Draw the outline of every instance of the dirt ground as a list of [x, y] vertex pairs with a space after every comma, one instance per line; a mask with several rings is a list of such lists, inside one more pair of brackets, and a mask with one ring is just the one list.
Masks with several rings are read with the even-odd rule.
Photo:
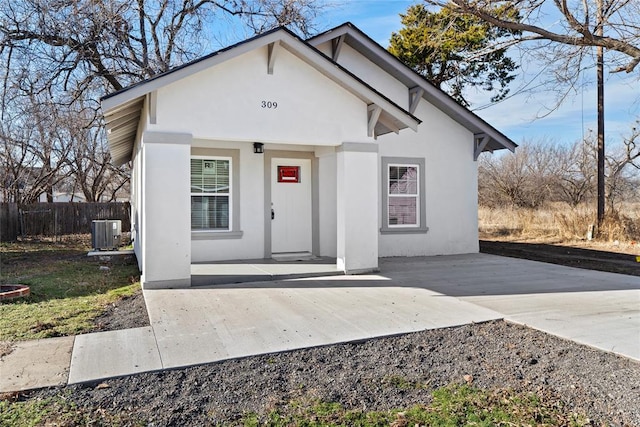
[[[491, 254], [532, 260], [580, 268], [640, 276], [640, 262], [636, 259], [637, 255], [632, 253], [637, 251], [633, 248], [631, 253], [618, 252], [568, 246], [556, 245], [545, 243], [480, 240], [480, 252]], [[608, 244], [608, 248], [622, 251], [621, 247]]]
[[[45, 389], [16, 395], [13, 399], [35, 401], [56, 396], [72, 403], [76, 410], [97, 423], [116, 415], [120, 425], [186, 426], [197, 425], [236, 425], [248, 413], [257, 413], [261, 421], [266, 421], [270, 410], [277, 408], [321, 401], [335, 402], [352, 409], [383, 410], [429, 403], [433, 389], [449, 384], [468, 381], [485, 390], [511, 389], [526, 393], [533, 392], [569, 413], [582, 413], [590, 419], [589, 426], [640, 426], [640, 363], [562, 339], [522, 326], [497, 321], [349, 343], [245, 358], [181, 369], [144, 374], [81, 385]], [[482, 252], [640, 276], [640, 263], [636, 262], [635, 255], [598, 250], [513, 242], [481, 241]], [[97, 331], [142, 326], [148, 324], [142, 293], [117, 303], [95, 322]], [[57, 415], [52, 412], [50, 421], [57, 425]]]
[[103, 314], [94, 319], [95, 331], [107, 331], [125, 329], [149, 326], [150, 324], [142, 291], [139, 290], [132, 296], [124, 298], [115, 303], [109, 305]]

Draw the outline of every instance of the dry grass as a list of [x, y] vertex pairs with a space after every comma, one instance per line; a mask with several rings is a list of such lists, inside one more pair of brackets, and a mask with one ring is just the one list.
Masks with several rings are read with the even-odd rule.
[[600, 246], [631, 253], [637, 253], [640, 239], [640, 204], [628, 204], [621, 207], [617, 212], [609, 213], [606, 218], [596, 239], [590, 242], [586, 241], [589, 228], [596, 222], [595, 206], [579, 206], [574, 208], [562, 203], [556, 203], [540, 209], [529, 209], [509, 207], [493, 208], [479, 207], [479, 230], [481, 239], [490, 240], [512, 240], [564, 244], [582, 242], [586, 245], [596, 247]]

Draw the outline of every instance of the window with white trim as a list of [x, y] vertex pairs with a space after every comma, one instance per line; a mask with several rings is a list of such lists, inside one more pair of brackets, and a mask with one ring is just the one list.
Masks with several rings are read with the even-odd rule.
[[388, 195], [388, 201], [387, 205], [388, 213], [388, 225], [390, 228], [397, 227], [415, 227], [419, 225], [419, 169], [418, 165], [406, 164], [388, 164], [388, 183], [387, 187]]
[[425, 158], [393, 157], [381, 157], [382, 173], [382, 222], [381, 233], [385, 234], [402, 233], [425, 233], [429, 231], [426, 225], [425, 198], [425, 179], [424, 174]]
[[191, 161], [191, 230], [231, 231], [231, 175], [231, 158], [221, 157], [200, 158], [192, 156]]

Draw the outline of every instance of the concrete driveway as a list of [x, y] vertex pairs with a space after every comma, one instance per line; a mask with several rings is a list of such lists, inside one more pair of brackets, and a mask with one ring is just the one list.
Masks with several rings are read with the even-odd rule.
[[574, 341], [635, 359], [640, 361], [640, 277], [573, 268], [539, 262], [481, 254], [473, 255], [382, 260], [381, 268], [385, 276], [404, 286], [414, 284], [500, 313], [507, 320], [529, 326]]
[[503, 318], [520, 323], [572, 340], [640, 360], [640, 278], [571, 268], [529, 261], [482, 254], [416, 258], [394, 258], [381, 260], [380, 273], [375, 275], [325, 277], [213, 286], [183, 290], [145, 290], [145, 297], [163, 368], [210, 362], [230, 358], [423, 330]]

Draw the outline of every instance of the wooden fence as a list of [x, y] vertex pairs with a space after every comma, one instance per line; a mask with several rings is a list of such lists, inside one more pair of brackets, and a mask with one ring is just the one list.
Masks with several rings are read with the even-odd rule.
[[40, 203], [28, 204], [0, 203], [0, 241], [15, 241], [18, 236], [59, 236], [73, 234], [82, 234], [91, 233], [91, 226], [92, 220], [105, 219], [114, 219], [122, 221], [122, 230], [127, 232], [130, 228], [130, 203]]

